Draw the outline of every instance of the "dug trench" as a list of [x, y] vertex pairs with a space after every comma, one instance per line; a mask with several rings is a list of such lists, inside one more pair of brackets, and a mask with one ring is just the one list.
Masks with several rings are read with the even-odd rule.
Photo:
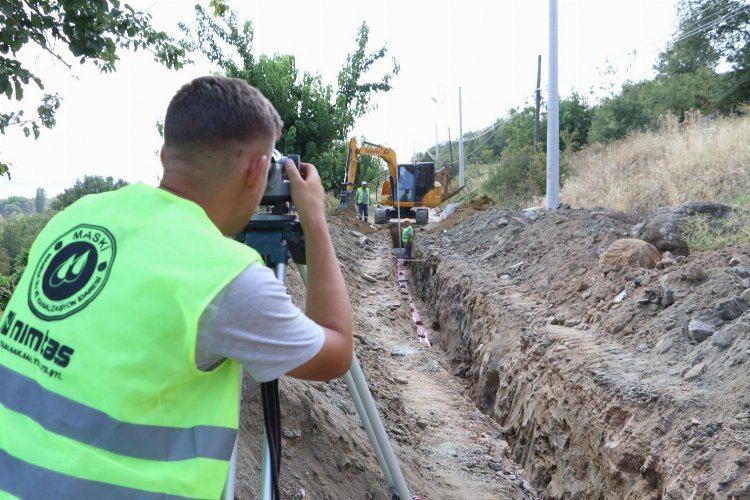
[[[510, 457], [524, 468], [539, 496], [550, 498], [750, 498], [750, 402], [747, 389], [750, 376], [750, 246], [686, 256], [659, 251], [633, 235], [645, 235], [644, 227], [664, 214], [637, 219], [620, 213], [573, 210], [516, 212], [492, 209], [464, 215], [463, 221], [436, 226], [418, 236], [411, 276], [419, 297], [435, 317], [436, 340], [448, 354], [457, 374], [468, 380], [470, 395], [479, 408], [500, 425], [511, 450]], [[616, 252], [623, 244], [652, 249], [652, 255]]]
[[[412, 263], [405, 274], [432, 346], [419, 342], [406, 295], [399, 289], [388, 231], [369, 226], [344, 213], [330, 218], [331, 233], [354, 307], [355, 350], [411, 493], [429, 499], [578, 498], [750, 498], [750, 400], [747, 394], [750, 347], [750, 247], [740, 247], [686, 257], [659, 252], [656, 266], [604, 264], [600, 256], [615, 240], [632, 237], [636, 218], [622, 214], [576, 210], [522, 212], [491, 209], [479, 203], [417, 230]], [[282, 498], [387, 499], [391, 495], [343, 382], [305, 382], [281, 379], [283, 450], [281, 480]], [[259, 487], [261, 421], [257, 387], [246, 378], [244, 389], [237, 498], [255, 498]], [[292, 297], [302, 305], [305, 290], [292, 264], [286, 281]]]

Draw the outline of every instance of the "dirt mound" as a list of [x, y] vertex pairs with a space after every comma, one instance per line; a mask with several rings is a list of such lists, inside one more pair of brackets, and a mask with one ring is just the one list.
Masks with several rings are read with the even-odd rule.
[[625, 214], [564, 209], [551, 212], [537, 210], [515, 211], [494, 208], [473, 214], [458, 224], [445, 224], [421, 234], [415, 241], [413, 275], [420, 299], [429, 306], [438, 329], [434, 338], [449, 353], [457, 372], [466, 376], [475, 404], [503, 426], [513, 459], [527, 471], [535, 488], [548, 498], [679, 498], [750, 497], [750, 373], [747, 368], [750, 355], [750, 245], [685, 257], [663, 256], [654, 269], [625, 265], [617, 269], [599, 264], [599, 256], [616, 240], [631, 237], [635, 219]]
[[467, 204], [468, 208], [478, 211], [483, 211], [487, 209], [495, 204], [494, 200], [485, 195], [483, 195], [474, 199]]

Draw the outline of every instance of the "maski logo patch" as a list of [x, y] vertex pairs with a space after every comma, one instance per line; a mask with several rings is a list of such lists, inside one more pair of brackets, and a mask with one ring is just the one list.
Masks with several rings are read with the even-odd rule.
[[65, 318], [83, 309], [97, 296], [106, 283], [115, 257], [116, 249], [115, 240], [109, 231], [102, 227], [83, 224], [73, 228], [58, 238], [45, 250], [34, 271], [29, 289], [29, 306], [36, 316], [45, 320], [57, 320]]

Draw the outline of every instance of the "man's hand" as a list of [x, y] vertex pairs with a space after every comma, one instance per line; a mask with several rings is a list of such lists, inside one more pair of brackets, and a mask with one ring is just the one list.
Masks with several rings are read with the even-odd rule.
[[324, 190], [318, 172], [312, 164], [301, 162], [299, 173], [290, 159], [285, 165], [285, 170], [290, 182], [292, 199], [299, 212], [300, 220], [305, 236], [305, 246], [308, 275], [305, 314], [323, 328], [325, 335], [325, 340], [322, 348], [311, 360], [288, 373], [294, 377], [315, 380], [328, 380], [343, 375], [350, 367], [353, 355], [352, 336], [352, 318], [351, 307], [345, 282], [334, 251], [325, 217], [324, 200]]
[[316, 168], [312, 164], [306, 163], [300, 163], [300, 170], [298, 171], [291, 159], [286, 161], [285, 170], [290, 182], [292, 200], [300, 215], [300, 221], [304, 230], [307, 225], [325, 220], [324, 195], [325, 197], [323, 185]]

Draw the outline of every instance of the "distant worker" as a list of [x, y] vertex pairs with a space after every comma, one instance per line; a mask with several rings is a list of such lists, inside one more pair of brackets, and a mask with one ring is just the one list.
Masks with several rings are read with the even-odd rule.
[[356, 202], [358, 209], [359, 219], [367, 222], [368, 218], [368, 208], [370, 201], [370, 192], [367, 186], [367, 182], [363, 181], [360, 188], [357, 189], [356, 194]]
[[27, 266], [5, 310], [0, 325], [0, 497], [74, 499], [220, 498], [227, 479], [232, 451], [238, 430], [241, 363], [256, 381], [265, 382], [287, 375], [300, 379], [327, 380], [341, 376], [349, 369], [352, 358], [352, 319], [349, 299], [326, 223], [323, 184], [313, 164], [301, 163], [299, 172], [288, 159], [285, 168], [305, 238], [309, 276], [305, 314], [293, 304], [284, 287], [255, 250], [228, 237], [242, 230], [263, 199], [275, 144], [284, 126], [276, 110], [259, 91], [240, 79], [201, 77], [183, 86], [172, 99], [166, 112], [161, 160], [164, 170], [159, 188], [138, 183], [110, 192], [83, 197], [51, 219], [31, 247]]
[[407, 259], [411, 259], [412, 243], [414, 239], [414, 229], [411, 225], [411, 222], [408, 218], [403, 221], [403, 227], [401, 236], [401, 240], [404, 245], [405, 251], [405, 255]]

